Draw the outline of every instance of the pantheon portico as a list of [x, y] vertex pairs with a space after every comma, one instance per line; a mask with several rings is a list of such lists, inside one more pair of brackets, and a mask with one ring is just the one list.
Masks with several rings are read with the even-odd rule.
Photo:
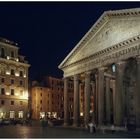
[[69, 116], [68, 115], [68, 102], [67, 98], [68, 90], [68, 80], [73, 78], [74, 86], [74, 115], [73, 126], [78, 126], [80, 113], [79, 112], [79, 97], [80, 85], [84, 84], [84, 122], [85, 126], [89, 123], [90, 119], [90, 94], [92, 93], [94, 97], [94, 114], [93, 118], [95, 122], [98, 126], [113, 124], [120, 127], [125, 126], [126, 122], [135, 124], [137, 128], [140, 127], [140, 8], [133, 9], [128, 9], [112, 11], [105, 11], [97, 21], [79, 42], [58, 67], [64, 72], [64, 125], [68, 125]]

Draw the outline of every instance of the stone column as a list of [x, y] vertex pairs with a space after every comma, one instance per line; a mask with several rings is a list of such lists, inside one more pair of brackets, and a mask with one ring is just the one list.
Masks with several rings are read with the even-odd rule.
[[104, 112], [105, 112], [104, 107], [104, 73], [105, 67], [101, 67], [103, 68], [99, 68], [98, 71], [98, 124], [99, 126], [103, 125], [105, 115]]
[[90, 76], [91, 72], [86, 72], [85, 75], [85, 95], [84, 93], [85, 97], [85, 103], [84, 101], [85, 105], [85, 110], [84, 115], [85, 127], [88, 125], [90, 117], [90, 91], [91, 93], [90, 87], [91, 89], [90, 84]]
[[136, 97], [135, 95], [136, 102], [135, 106], [136, 110], [136, 126], [139, 127], [140, 127], [140, 56], [136, 58], [137, 62], [136, 73]]
[[110, 78], [108, 77], [104, 78], [106, 79], [106, 120], [108, 124], [109, 124], [111, 120], [110, 121], [111, 117], [110, 119], [111, 114], [111, 110], [109, 109], [111, 109], [110, 102]]
[[124, 102], [124, 93], [123, 88], [124, 84], [123, 86], [124, 82], [123, 84], [124, 75], [124, 71], [126, 62], [121, 61], [122, 62], [118, 62], [116, 65], [116, 80], [115, 85], [116, 83], [115, 88], [115, 117], [114, 115], [115, 122], [114, 122], [116, 126], [121, 126], [123, 125], [124, 113], [124, 105], [125, 107]]
[[96, 122], [96, 91], [95, 87], [96, 89], [95, 82], [91, 82], [92, 88], [92, 90], [93, 94], [92, 92], [93, 96], [93, 107], [92, 120], [94, 122]]
[[[83, 88], [82, 88], [84, 84], [81, 82], [79, 85], [79, 101], [80, 111], [79, 109], [80, 113], [85, 113], [84, 112], [84, 95]], [[82, 99], [82, 100], [81, 101], [81, 99]], [[82, 115], [83, 115], [84, 114], [82, 114]], [[80, 114], [80, 116], [81, 116], [81, 115]]]
[[68, 78], [64, 78], [64, 126], [67, 126], [68, 124], [69, 111], [68, 110]]
[[80, 107], [79, 104], [79, 75], [74, 75], [74, 116], [73, 125], [74, 127], [78, 126], [79, 122], [79, 114], [80, 116], [79, 107]]
[[98, 123], [98, 77], [96, 73], [95, 76], [95, 89], [96, 87], [95, 92], [96, 93], [95, 100], [95, 121], [97, 125]]
[[114, 80], [112, 80], [113, 85], [112, 89], [113, 87], [113, 102], [112, 106], [113, 112], [112, 111], [113, 115], [112, 113], [113, 117], [112, 120], [113, 118], [113, 122], [114, 124], [115, 116], [115, 101], [116, 89], [115, 84], [116, 86], [116, 81]]

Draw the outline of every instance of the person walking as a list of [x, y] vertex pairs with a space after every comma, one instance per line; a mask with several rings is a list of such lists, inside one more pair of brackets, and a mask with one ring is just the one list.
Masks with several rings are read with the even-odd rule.
[[93, 123], [91, 121], [88, 125], [89, 127], [90, 133], [93, 133]]

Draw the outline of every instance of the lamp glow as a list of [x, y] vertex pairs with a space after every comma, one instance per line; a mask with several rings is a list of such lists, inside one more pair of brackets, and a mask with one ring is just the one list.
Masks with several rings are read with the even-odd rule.
[[7, 57], [8, 61], [10, 58], [8, 55]]
[[5, 72], [7, 73], [5, 74], [10, 75], [10, 72], [8, 71]]
[[19, 75], [20, 74], [16, 72], [15, 75], [16, 76], [18, 77]]
[[80, 112], [80, 116], [83, 116], [83, 112]]
[[10, 93], [8, 92], [6, 92], [6, 95], [10, 95]]

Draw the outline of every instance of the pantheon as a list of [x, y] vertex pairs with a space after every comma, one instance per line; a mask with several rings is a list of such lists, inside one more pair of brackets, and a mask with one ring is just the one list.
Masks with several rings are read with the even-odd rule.
[[59, 69], [63, 70], [64, 74], [63, 76], [64, 80], [64, 125], [68, 125], [69, 116], [68, 113], [68, 102], [67, 98], [68, 94], [68, 80], [71, 79], [73, 80], [74, 88], [74, 115], [73, 126], [78, 126], [79, 124], [80, 113], [79, 112], [79, 91], [81, 85], [84, 85], [84, 122], [85, 126], [89, 123], [90, 119], [90, 95], [93, 94], [94, 98], [94, 106], [93, 119], [98, 127], [112, 124], [117, 127], [124, 127], [128, 123], [133, 123], [137, 128], [140, 127], [140, 8], [135, 8], [133, 9], [125, 9], [121, 10], [105, 11], [79, 42], [72, 50], [62, 62], [59, 66]]

